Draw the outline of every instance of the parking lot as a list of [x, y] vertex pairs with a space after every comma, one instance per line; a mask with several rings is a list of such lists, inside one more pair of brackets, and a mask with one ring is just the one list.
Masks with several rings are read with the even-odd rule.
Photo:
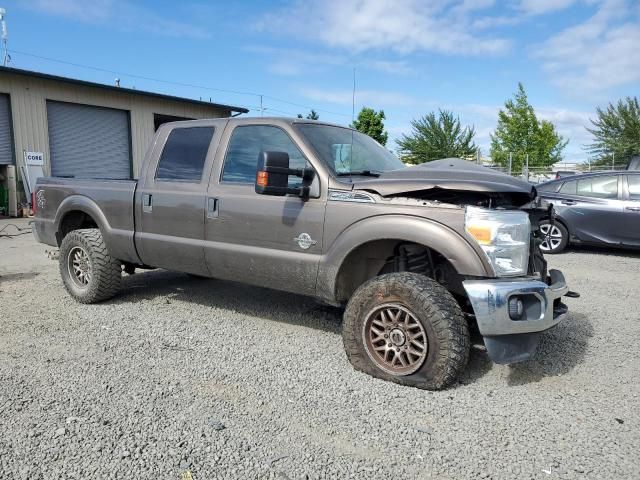
[[571, 313], [567, 320], [546, 334], [534, 360], [514, 366], [493, 365], [481, 350], [473, 350], [467, 371], [457, 386], [441, 392], [423, 391], [377, 380], [351, 369], [342, 348], [340, 311], [316, 304], [312, 299], [215, 280], [197, 280], [176, 272], [148, 271], [125, 277], [123, 294], [99, 305], [81, 305], [71, 300], [62, 287], [57, 264], [45, 256], [46, 247], [27, 235], [0, 239], [0, 478], [152, 478], [439, 478], [638, 478], [640, 439], [640, 348], [640, 255], [629, 252], [581, 248], [548, 258], [551, 267], [562, 269], [571, 287], [583, 297], [567, 300]]

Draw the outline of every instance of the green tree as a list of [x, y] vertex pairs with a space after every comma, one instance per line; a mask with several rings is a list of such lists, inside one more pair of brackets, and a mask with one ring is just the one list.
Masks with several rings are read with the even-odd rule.
[[370, 136], [382, 145], [386, 145], [388, 138], [388, 134], [384, 129], [385, 114], [383, 110], [376, 112], [373, 108], [363, 107], [359, 113], [357, 119], [352, 123], [351, 127], [361, 132]]
[[412, 132], [408, 135], [404, 134], [397, 141], [401, 158], [407, 163], [416, 164], [451, 157], [469, 158], [476, 154], [477, 147], [473, 141], [475, 130], [473, 126], [462, 127], [460, 119], [451, 112], [446, 110], [439, 110], [438, 115], [432, 112], [416, 120], [411, 121]]
[[528, 155], [530, 167], [547, 167], [562, 159], [562, 151], [569, 142], [556, 132], [554, 125], [550, 122], [545, 120], [539, 121], [532, 106], [530, 105], [523, 84], [519, 83], [513, 99], [508, 99], [505, 103], [505, 110], [499, 110], [497, 128], [491, 136], [491, 157], [493, 162], [505, 167], [509, 165], [509, 155], [512, 154], [512, 172], [520, 172], [525, 164]]
[[310, 112], [305, 118], [302, 114], [298, 114], [297, 117], [300, 118], [304, 118], [308, 119], [313, 120], [318, 120], [319, 118], [319, 114], [313, 109], [312, 108]]
[[594, 137], [594, 142], [586, 147], [587, 151], [597, 159], [591, 165], [611, 165], [613, 157], [616, 164], [626, 164], [633, 156], [640, 155], [640, 105], [637, 97], [627, 97], [618, 101], [616, 105], [610, 103], [606, 109], [596, 108], [597, 120], [590, 120], [593, 127], [587, 129]]

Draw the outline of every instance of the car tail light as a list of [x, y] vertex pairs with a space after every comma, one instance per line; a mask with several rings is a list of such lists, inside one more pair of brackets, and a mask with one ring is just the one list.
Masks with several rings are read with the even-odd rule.
[[32, 192], [31, 197], [31, 208], [34, 216], [37, 212], [37, 207], [36, 196], [36, 192]]

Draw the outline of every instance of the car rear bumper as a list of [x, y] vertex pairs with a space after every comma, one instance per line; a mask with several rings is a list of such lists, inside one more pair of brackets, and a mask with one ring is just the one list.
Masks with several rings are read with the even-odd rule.
[[[480, 333], [483, 335], [489, 356], [495, 363], [513, 363], [527, 360], [534, 353], [538, 343], [540, 333], [556, 325], [567, 316], [567, 308], [561, 301], [561, 297], [568, 292], [568, 287], [562, 273], [557, 270], [549, 270], [549, 284], [534, 278], [475, 280], [466, 280], [463, 284], [475, 315]], [[522, 301], [524, 309], [522, 316], [514, 321], [510, 315], [508, 302], [512, 299]]]

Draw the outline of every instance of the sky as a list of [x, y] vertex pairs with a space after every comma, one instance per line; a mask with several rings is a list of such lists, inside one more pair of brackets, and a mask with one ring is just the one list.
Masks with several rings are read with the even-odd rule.
[[23, 0], [0, 0], [7, 13], [10, 66], [109, 84], [119, 78], [122, 86], [248, 107], [251, 115], [294, 116], [314, 108], [323, 120], [348, 125], [352, 118], [352, 95], [355, 69], [355, 111], [364, 106], [385, 110], [390, 150], [396, 150], [395, 139], [411, 129], [411, 120], [441, 108], [455, 112], [463, 123], [475, 126], [476, 142], [487, 156], [492, 132], [496, 127], [497, 113], [522, 81], [539, 118], [550, 120], [569, 142], [563, 156], [566, 162], [584, 162], [587, 158], [584, 146], [592, 140], [586, 129], [597, 107], [640, 93], [640, 0], [310, 0], [246, 1]]

